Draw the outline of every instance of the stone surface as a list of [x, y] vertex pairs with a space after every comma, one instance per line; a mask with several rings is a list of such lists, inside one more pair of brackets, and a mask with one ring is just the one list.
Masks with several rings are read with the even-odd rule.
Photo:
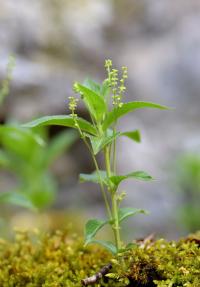
[[[4, 77], [7, 58], [10, 53], [15, 54], [17, 65], [14, 71], [11, 93], [7, 99], [1, 113], [4, 120], [13, 119], [20, 121], [26, 121], [38, 115], [65, 113], [67, 109], [66, 100], [71, 93], [71, 85], [74, 80], [82, 80], [85, 76], [90, 75], [97, 79], [102, 79], [104, 75], [102, 71], [104, 58], [112, 58], [116, 66], [125, 65], [129, 66], [128, 99], [155, 101], [175, 108], [175, 110], [162, 112], [158, 111], [138, 112], [128, 117], [120, 123], [123, 129], [141, 128], [143, 140], [141, 145], [137, 145], [126, 140], [122, 140], [119, 145], [119, 154], [120, 170], [124, 172], [135, 169], [143, 169], [149, 171], [157, 180], [152, 183], [137, 183], [129, 182], [123, 187], [127, 189], [128, 197], [128, 202], [132, 201], [135, 206], [150, 209], [152, 215], [137, 222], [148, 231], [153, 230], [173, 236], [177, 227], [173, 211], [177, 208], [179, 200], [171, 180], [171, 175], [173, 163], [177, 156], [183, 152], [199, 147], [200, 143], [199, 129], [200, 81], [200, 39], [199, 35], [200, 17], [200, 3], [195, 0], [168, 0], [144, 0], [138, 1], [127, 0], [123, 1], [89, 0], [59, 1], [36, 0], [31, 2], [26, 0], [0, 0], [0, 78]], [[83, 201], [93, 204], [96, 211], [96, 203], [100, 198], [97, 193], [90, 195], [95, 187], [74, 185], [74, 180], [70, 180], [67, 188], [74, 191], [70, 201], [70, 193], [59, 193], [60, 203], [66, 199], [67, 205], [76, 204], [81, 205]], [[81, 166], [77, 163], [79, 155], [75, 164], [77, 173], [83, 171], [88, 162], [88, 156], [81, 161]], [[78, 151], [83, 154], [76, 146], [74, 154]], [[63, 191], [66, 183], [61, 183]], [[85, 194], [82, 190], [90, 189]]]

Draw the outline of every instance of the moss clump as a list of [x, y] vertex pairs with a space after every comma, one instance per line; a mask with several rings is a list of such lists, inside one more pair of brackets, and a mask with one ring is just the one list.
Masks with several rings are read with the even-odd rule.
[[94, 285], [110, 287], [116, 286], [123, 287], [128, 286], [153, 287], [151, 286], [166, 287], [200, 287], [200, 258], [199, 235], [195, 236], [175, 242], [167, 242], [162, 239], [158, 240], [153, 243], [148, 242], [140, 246], [126, 252], [121, 258], [115, 259], [107, 252], [103, 249], [97, 246], [91, 246], [86, 249], [83, 248], [82, 240], [74, 236], [69, 236], [68, 231], [57, 231], [52, 234], [40, 235], [36, 235], [21, 231], [16, 233], [15, 241], [11, 242], [0, 240], [0, 287], [21, 287], [25, 286], [32, 287], [81, 287], [81, 279], [92, 275], [109, 262], [112, 262], [113, 267], [109, 274], [100, 282]]
[[[197, 237], [200, 239], [196, 234], [196, 236], [192, 236], [186, 239], [183, 239], [178, 242], [168, 242], [162, 239], [158, 240], [153, 243], [148, 242], [144, 245], [136, 248], [128, 252], [127, 253], [124, 259], [124, 263], [125, 269], [120, 269], [120, 272], [116, 271], [119, 279], [125, 277], [129, 279], [129, 286], [152, 287], [152, 286], [167, 287], [200, 287], [200, 246]], [[115, 263], [119, 266], [119, 261]]]
[[37, 287], [41, 286], [46, 287], [59, 287], [63, 286], [72, 287], [79, 287], [81, 279], [88, 276], [92, 273], [97, 272], [100, 266], [108, 262], [111, 258], [108, 252], [97, 246], [92, 246], [86, 250], [83, 247], [83, 242], [75, 236], [71, 236], [66, 232], [57, 231], [52, 234], [47, 234], [43, 236], [31, 234], [26, 232], [18, 231], [16, 234], [14, 242], [0, 241], [0, 287], [21, 287], [25, 286], [30, 287]]

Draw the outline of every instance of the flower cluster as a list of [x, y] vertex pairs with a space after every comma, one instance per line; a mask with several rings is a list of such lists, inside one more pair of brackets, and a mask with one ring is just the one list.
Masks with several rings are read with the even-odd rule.
[[112, 69], [112, 61], [110, 60], [106, 60], [105, 62], [105, 66], [108, 76], [107, 80], [108, 84], [111, 88], [112, 92], [113, 105], [116, 107], [120, 107], [123, 105], [122, 100], [123, 95], [126, 89], [125, 85], [125, 81], [128, 77], [128, 72], [127, 67], [123, 66], [122, 69], [122, 76], [120, 80], [119, 81], [118, 70], [116, 69]]
[[77, 117], [77, 113], [76, 115], [75, 111], [77, 107], [77, 105], [78, 99], [72, 96], [70, 96], [69, 98], [68, 96], [69, 102], [69, 110], [71, 111], [71, 115], [74, 119], [75, 118]]

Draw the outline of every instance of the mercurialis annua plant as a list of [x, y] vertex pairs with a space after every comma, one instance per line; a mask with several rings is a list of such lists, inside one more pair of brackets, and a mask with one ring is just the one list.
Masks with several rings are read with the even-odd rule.
[[[80, 174], [80, 181], [85, 182], [89, 181], [99, 185], [105, 205], [106, 213], [106, 219], [89, 219], [85, 226], [85, 245], [92, 243], [97, 243], [102, 245], [114, 254], [118, 254], [129, 248], [129, 244], [125, 245], [122, 240], [120, 229], [121, 222], [128, 217], [133, 216], [139, 213], [145, 213], [145, 210], [129, 207], [121, 207], [124, 198], [126, 194], [119, 191], [119, 186], [122, 181], [130, 178], [140, 180], [151, 180], [152, 178], [149, 174], [143, 171], [135, 171], [122, 175], [117, 173], [117, 152], [116, 143], [119, 138], [124, 136], [136, 142], [140, 142], [140, 134], [138, 130], [123, 131], [119, 131], [118, 126], [118, 121], [125, 115], [138, 109], [147, 108], [167, 109], [167, 107], [151, 102], [135, 101], [125, 102], [124, 97], [126, 90], [126, 81], [128, 77], [127, 67], [122, 67], [121, 71], [114, 69], [111, 60], [105, 60], [106, 79], [100, 84], [90, 79], [85, 80], [83, 83], [75, 82], [73, 88], [74, 92], [81, 97], [69, 96], [69, 106], [70, 114], [66, 115], [46, 116], [25, 124], [24, 127], [33, 127], [47, 125], [59, 125], [73, 128], [77, 130], [91, 155], [91, 158], [94, 164], [95, 170], [92, 174]], [[100, 240], [95, 239], [97, 232], [102, 229], [105, 225], [109, 225], [112, 230], [114, 239], [113, 242]], [[82, 100], [90, 116], [90, 122], [78, 116], [77, 106]], [[104, 169], [100, 169], [97, 157], [98, 153], [102, 153], [104, 157]]]

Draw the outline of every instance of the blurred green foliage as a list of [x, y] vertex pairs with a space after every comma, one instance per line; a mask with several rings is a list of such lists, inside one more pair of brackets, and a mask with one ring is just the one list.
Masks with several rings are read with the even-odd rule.
[[178, 160], [177, 167], [176, 176], [176, 180], [178, 184], [178, 188], [182, 194], [183, 201], [180, 209], [179, 210], [179, 218], [184, 226], [186, 227], [188, 231], [192, 232], [200, 229], [200, 154], [196, 153], [190, 153], [184, 155]]
[[9, 93], [10, 87], [10, 83], [12, 79], [12, 76], [13, 70], [15, 66], [15, 58], [14, 56], [10, 56], [8, 60], [8, 62], [6, 70], [6, 76], [2, 83], [0, 91], [0, 105], [2, 104], [5, 98]]
[[9, 191], [1, 192], [0, 197], [1, 202], [13, 203], [19, 205], [30, 208], [36, 208], [41, 209], [49, 205], [54, 201], [57, 188], [56, 180], [49, 170], [49, 168], [56, 158], [66, 151], [74, 142], [77, 138], [77, 133], [71, 130], [62, 132], [56, 136], [46, 145], [44, 140], [46, 131], [44, 129], [39, 131], [32, 131], [12, 125], [0, 125], [0, 142], [1, 146], [0, 151], [0, 167], [13, 173], [17, 180], [17, 185], [13, 190]]
[[[45, 143], [48, 139], [47, 129], [43, 127], [32, 130], [25, 129], [15, 124], [5, 124], [0, 126], [0, 168], [9, 171], [16, 177], [17, 183], [13, 190], [0, 191], [0, 203], [10, 203], [32, 209], [42, 209], [53, 203], [57, 189], [57, 183], [49, 168], [56, 158], [66, 151], [74, 143], [78, 136], [76, 132], [72, 130], [61, 132], [50, 141], [49, 141], [47, 146]], [[10, 87], [10, 83], [12, 78], [12, 74], [15, 64], [15, 58], [10, 55], [8, 62], [6, 72], [6, 76], [2, 83], [0, 91], [0, 105], [2, 105], [5, 98], [9, 95]]]

